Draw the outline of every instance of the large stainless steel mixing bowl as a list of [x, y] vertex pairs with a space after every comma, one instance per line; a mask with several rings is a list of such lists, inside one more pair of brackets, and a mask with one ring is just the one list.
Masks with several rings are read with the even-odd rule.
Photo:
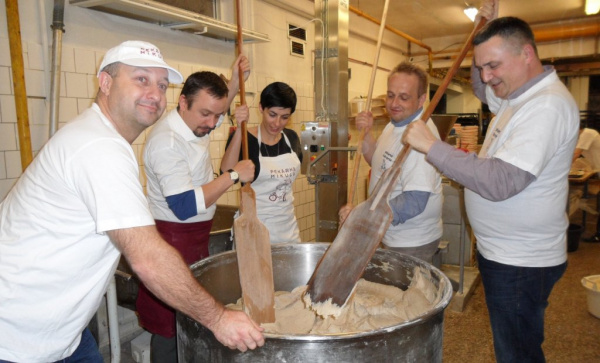
[[[181, 313], [177, 313], [178, 353], [180, 362], [361, 362], [442, 362], [443, 312], [453, 295], [450, 281], [439, 269], [418, 259], [392, 251], [379, 249], [375, 253], [363, 276], [366, 280], [392, 285], [406, 289], [410, 283], [414, 268], [418, 266], [430, 272], [440, 298], [436, 306], [425, 314], [415, 319], [393, 326], [373, 331], [332, 335], [287, 335], [265, 334], [266, 342], [263, 347], [243, 353], [228, 348], [220, 344], [209, 330]], [[329, 243], [302, 243], [292, 244], [272, 245], [272, 253], [275, 289], [289, 291], [296, 287], [307, 283], [321, 257], [328, 247]], [[237, 261], [235, 251], [229, 251], [198, 262], [192, 266], [193, 273], [201, 284], [217, 299], [225, 304], [236, 302], [241, 295]]]

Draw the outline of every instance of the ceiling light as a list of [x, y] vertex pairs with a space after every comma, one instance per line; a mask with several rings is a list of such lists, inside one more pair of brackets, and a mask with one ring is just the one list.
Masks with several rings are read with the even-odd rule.
[[587, 15], [592, 15], [597, 14], [600, 10], [600, 0], [586, 0], [585, 9], [586, 16]]
[[[466, 15], [473, 23], [478, 12], [478, 9], [472, 6], [470, 6], [464, 9], [465, 16]], [[600, 0], [593, 0], [599, 2], [600, 2]], [[588, 0], [589, 3], [590, 0]]]

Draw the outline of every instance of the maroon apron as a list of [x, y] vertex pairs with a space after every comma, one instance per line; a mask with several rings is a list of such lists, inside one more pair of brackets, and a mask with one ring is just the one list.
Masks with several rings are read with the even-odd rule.
[[[209, 253], [208, 247], [210, 231], [212, 224], [212, 220], [208, 221], [192, 223], [178, 223], [156, 220], [156, 227], [163, 238], [171, 245], [178, 250], [187, 264], [190, 265], [199, 260], [208, 257]], [[137, 297], [136, 306], [140, 325], [153, 334], [158, 334], [167, 338], [174, 337], [176, 333], [175, 314], [175, 310], [173, 309], [153, 295], [142, 283], [140, 283]]]

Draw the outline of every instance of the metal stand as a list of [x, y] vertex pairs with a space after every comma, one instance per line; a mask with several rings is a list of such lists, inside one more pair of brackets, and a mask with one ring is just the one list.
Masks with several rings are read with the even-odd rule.
[[[320, 162], [323, 158], [331, 152], [356, 152], [356, 147], [328, 147], [316, 156], [314, 160], [309, 164], [306, 172], [308, 182], [315, 185], [315, 221], [316, 231], [315, 240], [321, 242], [332, 242], [337, 234], [339, 225], [338, 216], [339, 208], [346, 203], [347, 199], [346, 193], [342, 193], [339, 189], [341, 188], [336, 169], [330, 166], [329, 162]], [[314, 169], [318, 166], [322, 167], [319, 171]]]
[[465, 223], [464, 218], [461, 218], [460, 231], [459, 255], [459, 279], [458, 294], [463, 295], [464, 275], [465, 262], [464, 255], [464, 246], [465, 240], [464, 236], [466, 227]]
[[111, 363], [120, 363], [121, 351], [119, 331], [119, 324], [117, 310], [117, 302], [116, 281], [114, 275], [113, 275], [110, 280], [106, 295], [109, 326], [109, 335], [111, 355]]
[[[467, 266], [467, 258], [465, 255], [466, 249], [469, 248], [471, 241], [467, 233], [467, 228], [466, 215], [464, 212], [464, 190], [461, 186], [450, 183], [444, 185], [444, 211], [443, 215], [444, 225], [444, 235], [442, 239], [446, 238], [455, 246], [451, 255], [448, 253], [446, 264], [442, 264], [442, 271], [447, 274], [451, 280], [455, 294], [449, 307], [453, 310], [459, 312], [463, 311], [474, 290], [480, 279], [479, 273], [476, 267]], [[456, 245], [458, 245], [458, 256], [456, 256]], [[458, 237], [456, 232], [458, 229]]]

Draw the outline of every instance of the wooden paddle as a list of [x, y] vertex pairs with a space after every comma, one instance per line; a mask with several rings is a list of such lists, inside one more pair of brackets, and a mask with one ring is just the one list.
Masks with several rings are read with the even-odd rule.
[[[383, 35], [387, 16], [389, 0], [385, 0], [382, 18], [379, 31], [374, 60], [372, 67], [371, 77], [367, 97], [365, 110], [370, 111], [371, 107], [372, 97], [378, 63]], [[348, 201], [349, 203], [353, 203], [356, 190], [362, 151], [362, 146], [365, 134], [364, 128], [360, 132], [355, 156], [353, 177], [351, 181], [350, 190], [349, 188], [350, 193]]]
[[[233, 225], [235, 238], [236, 249], [244, 310], [257, 324], [265, 323], [271, 323], [275, 321], [274, 301], [274, 287], [271, 249], [269, 232], [257, 217], [255, 193], [250, 183], [245, 183], [240, 189], [240, 216], [235, 220]], [[242, 33], [240, 12], [241, 0], [237, 0], [236, 8], [238, 53], [242, 55]], [[242, 122], [241, 128], [242, 136], [242, 151], [244, 160], [248, 160], [248, 143], [246, 122]], [[245, 97], [244, 75], [240, 67], [239, 74], [240, 100], [241, 105], [246, 104]]]
[[[411, 149], [409, 145], [405, 145], [391, 167], [385, 171], [368, 199], [360, 204], [351, 211], [335, 239], [321, 259], [309, 281], [307, 291], [303, 299], [320, 315], [336, 315], [345, 304], [393, 219], [392, 211], [389, 205], [389, 197], [401, 172], [401, 166]], [[430, 117], [471, 45], [474, 36], [485, 23], [485, 18], [482, 18], [478, 25], [474, 28], [453, 65], [449, 70], [421, 118], [426, 121]], [[329, 302], [335, 305], [330, 307]]]

